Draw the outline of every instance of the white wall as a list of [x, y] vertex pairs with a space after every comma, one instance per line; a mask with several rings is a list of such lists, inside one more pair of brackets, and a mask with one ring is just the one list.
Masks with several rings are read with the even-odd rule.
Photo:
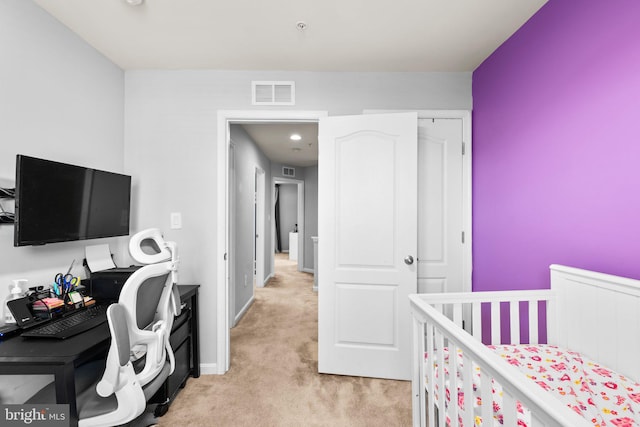
[[[216, 262], [223, 255], [216, 252], [216, 241], [223, 236], [216, 236], [216, 185], [217, 110], [269, 109], [251, 106], [251, 80], [293, 80], [296, 84], [296, 105], [270, 109], [287, 110], [326, 110], [331, 115], [360, 113], [365, 109], [471, 109], [471, 73], [347, 73], [215, 71], [200, 70], [166, 71], [138, 70], [125, 72], [125, 169], [135, 171], [139, 181], [138, 208], [135, 222], [141, 226], [157, 225], [167, 230], [167, 236], [178, 242], [181, 252], [181, 283], [201, 283], [201, 302], [208, 307], [217, 307], [216, 294], [217, 279]], [[200, 310], [201, 356], [205, 373], [216, 368], [216, 310]], [[170, 212], [183, 212], [183, 230], [168, 230]]]
[[[24, 0], [1, 0], [0, 5], [0, 116], [0, 186], [12, 188], [15, 184], [15, 158], [18, 153], [118, 172], [124, 172], [124, 72], [109, 61], [32, 2]], [[55, 273], [67, 270], [72, 260], [76, 260], [74, 273], [83, 276], [84, 247], [89, 244], [110, 243], [119, 260], [124, 260], [122, 243], [126, 243], [127, 238], [103, 239], [92, 241], [58, 243], [35, 247], [13, 247], [13, 226], [0, 224], [0, 301], [4, 301], [12, 278], [29, 278], [32, 285], [45, 285], [52, 281]], [[0, 403], [20, 402], [26, 392], [15, 378], [0, 377]]]

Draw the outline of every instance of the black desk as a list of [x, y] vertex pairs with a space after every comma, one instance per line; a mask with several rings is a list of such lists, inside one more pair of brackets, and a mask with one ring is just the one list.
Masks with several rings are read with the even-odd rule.
[[[77, 424], [77, 414], [75, 385], [74, 376], [76, 367], [97, 357], [105, 357], [110, 344], [110, 334], [107, 322], [84, 333], [63, 340], [15, 337], [4, 341], [0, 341], [0, 374], [54, 374], [57, 404], [68, 404], [72, 427]], [[197, 290], [200, 285], [179, 285], [181, 301], [192, 309], [190, 331], [192, 337], [190, 341], [190, 356], [191, 376], [198, 378], [200, 374], [199, 363], [199, 351], [197, 321]]]

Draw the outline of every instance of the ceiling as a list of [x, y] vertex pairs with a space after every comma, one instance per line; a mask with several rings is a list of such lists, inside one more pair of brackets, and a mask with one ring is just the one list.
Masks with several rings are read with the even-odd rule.
[[[267, 157], [273, 162], [281, 163], [287, 166], [291, 166], [306, 167], [316, 165], [318, 157], [318, 123], [252, 123], [242, 125], [247, 132], [260, 148]], [[297, 141], [291, 141], [290, 136], [295, 133], [301, 135], [301, 140]]]
[[[372, 0], [143, 0], [140, 6], [131, 6], [127, 0], [33, 0], [39, 5], [122, 69], [187, 69], [386, 72], [471, 72], [548, 1], [546, 0]], [[317, 129], [311, 130], [316, 125], [282, 124], [251, 124], [244, 127], [272, 161], [301, 167], [317, 163]], [[304, 139], [293, 145], [289, 139], [293, 125]], [[298, 22], [303, 22], [306, 29], [300, 30]]]
[[[310, 71], [472, 71], [541, 7], [547, 0], [204, 0], [144, 0], [140, 6], [130, 6], [126, 0], [33, 0], [39, 5], [123, 69], [305, 70]], [[296, 24], [300, 21], [306, 22], [306, 30], [299, 30]]]

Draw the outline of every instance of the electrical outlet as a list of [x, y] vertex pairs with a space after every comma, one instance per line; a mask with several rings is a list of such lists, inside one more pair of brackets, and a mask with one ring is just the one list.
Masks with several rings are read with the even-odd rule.
[[244, 276], [244, 286], [247, 287], [248, 285], [248, 277], [246, 273]]

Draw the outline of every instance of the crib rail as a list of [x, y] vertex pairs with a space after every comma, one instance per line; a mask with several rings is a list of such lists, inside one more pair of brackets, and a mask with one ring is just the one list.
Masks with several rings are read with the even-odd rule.
[[[543, 315], [553, 308], [549, 303], [555, 299], [555, 292], [548, 290], [536, 290], [532, 291], [484, 292], [429, 294], [422, 294], [415, 297], [424, 299], [438, 311], [444, 314], [458, 326], [470, 332], [477, 339], [487, 344], [514, 343], [524, 343], [521, 334], [521, 325], [528, 330], [528, 339], [526, 343], [536, 344], [540, 343], [545, 331], [539, 329], [539, 315]], [[489, 319], [490, 337], [482, 339], [483, 326], [486, 322], [483, 318], [483, 308], [485, 313], [490, 313]], [[502, 336], [501, 330], [502, 318], [507, 315], [510, 335]], [[463, 313], [467, 318], [471, 317], [471, 325], [463, 325]], [[544, 307], [545, 311], [540, 311]]]
[[[461, 422], [465, 427], [474, 426], [472, 368], [475, 364], [480, 370], [480, 389], [482, 417], [485, 426], [493, 426], [493, 411], [492, 380], [501, 385], [503, 390], [503, 426], [517, 426], [517, 401], [531, 412], [531, 427], [548, 426], [589, 426], [588, 422], [538, 387], [522, 373], [505, 362], [480, 342], [482, 326], [481, 306], [488, 303], [491, 321], [491, 343], [505, 342], [520, 343], [520, 306], [527, 306], [530, 342], [537, 342], [538, 332], [538, 306], [540, 301], [552, 301], [555, 295], [551, 290], [535, 291], [489, 292], [410, 295], [410, 302], [414, 320], [413, 419], [414, 426], [458, 426]], [[458, 350], [462, 352], [462, 377], [470, 380], [462, 382], [458, 377], [456, 363], [448, 363], [449, 373], [444, 375], [445, 363], [439, 362], [435, 368], [433, 361], [444, 361], [444, 347], [448, 348], [450, 360], [456, 357]], [[500, 332], [501, 304], [508, 305], [509, 321], [513, 322], [508, 339], [502, 339]], [[462, 329], [463, 318], [470, 305], [471, 309], [473, 337]], [[445, 406], [445, 377], [449, 379], [449, 384], [451, 404]], [[460, 408], [456, 395], [459, 388], [464, 392], [464, 400]], [[429, 367], [425, 370], [424, 353], [428, 353]], [[435, 393], [436, 381], [440, 393]]]

